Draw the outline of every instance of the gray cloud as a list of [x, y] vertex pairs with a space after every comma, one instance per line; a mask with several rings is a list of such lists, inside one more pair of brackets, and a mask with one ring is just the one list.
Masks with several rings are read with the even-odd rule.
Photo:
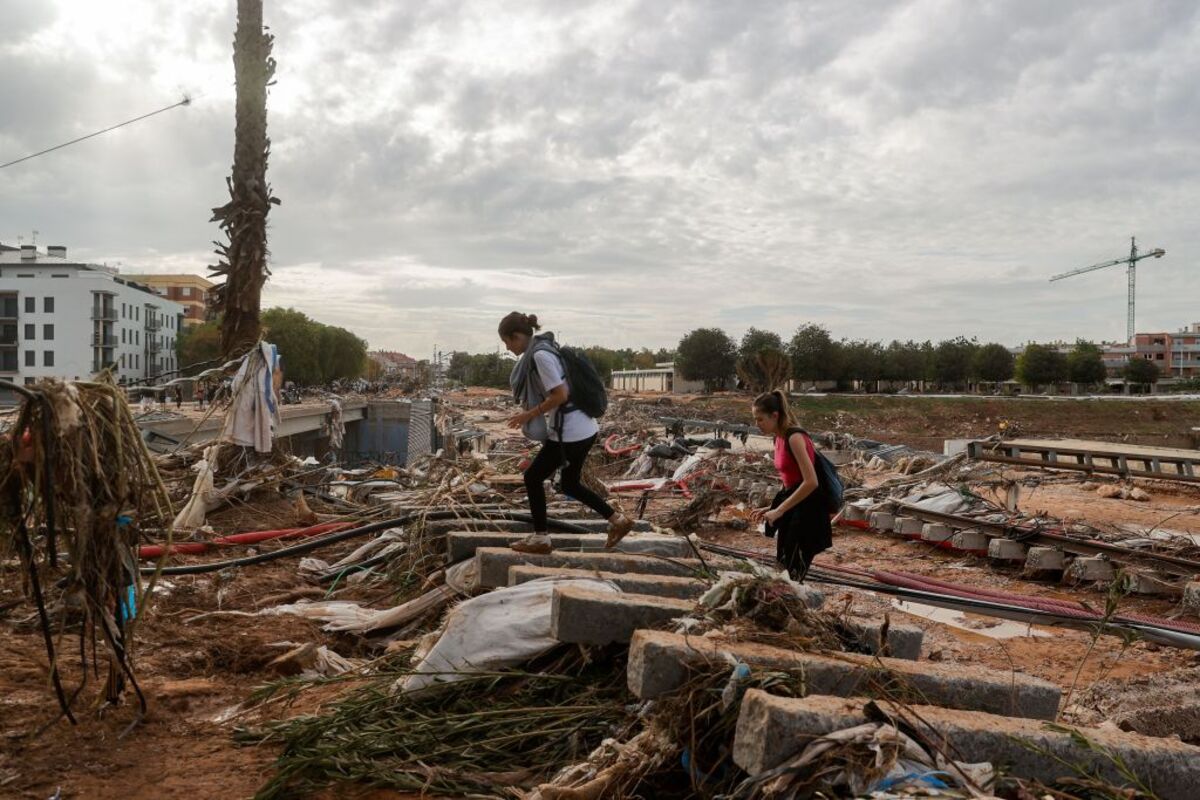
[[[1192, 219], [1200, 194], [1198, 11], [1190, 2], [836, 2], [495, 2], [307, 2], [268, 7], [280, 67], [270, 103], [271, 181], [285, 204], [272, 214], [273, 277], [265, 298], [357, 330], [374, 344], [422, 353], [438, 346], [491, 349], [496, 318], [514, 307], [533, 310], [574, 340], [636, 346], [671, 345], [690, 328], [719, 323], [737, 337], [750, 324], [788, 334], [805, 321], [820, 321], [842, 336], [925, 339], [962, 334], [1013, 343], [1030, 339], [1117, 338], [1124, 330], [1124, 279], [1119, 268], [1049, 285], [1050, 274], [1121, 255], [1131, 234], [1170, 253], [1139, 270], [1139, 320], [1143, 328], [1173, 328], [1193, 320], [1200, 236]], [[0, 45], [0, 161], [172, 101], [181, 90], [198, 92], [194, 106], [0, 173], [0, 234], [6, 242], [32, 229], [89, 257], [146, 269], [201, 269], [210, 259], [209, 209], [222, 201], [232, 145], [232, 0], [171, 4], [132, 0], [126, 26], [102, 18], [81, 0], [21, 5], [0, 1], [11, 34]]]

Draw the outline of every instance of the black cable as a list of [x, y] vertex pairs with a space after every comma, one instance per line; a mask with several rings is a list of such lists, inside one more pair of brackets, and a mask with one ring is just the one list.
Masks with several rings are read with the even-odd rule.
[[191, 98], [186, 96], [178, 102], [157, 110], [75, 139], [15, 160], [0, 165], [0, 169], [8, 167], [66, 147], [73, 144], [98, 136], [102, 134], [181, 106], [185, 106], [191, 104]]

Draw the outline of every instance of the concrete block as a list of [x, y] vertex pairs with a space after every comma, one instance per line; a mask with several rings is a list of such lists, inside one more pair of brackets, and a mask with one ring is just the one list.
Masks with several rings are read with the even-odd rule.
[[689, 578], [660, 575], [648, 575], [592, 571], [580, 569], [527, 566], [514, 566], [509, 568], [509, 586], [547, 577], [575, 577], [592, 578], [612, 582], [624, 592], [643, 595], [649, 595], [679, 599], [695, 599], [707, 590], [709, 584], [700, 580]]
[[844, 508], [843, 519], [850, 521], [861, 521], [867, 519], [867, 510], [852, 503], [848, 503]]
[[869, 520], [871, 528], [881, 531], [891, 531], [895, 521], [895, 516], [889, 512], [879, 511], [875, 511], [870, 513]]
[[[608, 521], [598, 517], [574, 518], [555, 517], [559, 522], [584, 528], [591, 532], [600, 533], [607, 533], [608, 527]], [[653, 527], [648, 520], [635, 520], [632, 531], [636, 533], [645, 532], [652, 532]], [[576, 504], [575, 508], [577, 513], [579, 508]]]
[[897, 534], [907, 537], [920, 536], [924, 524], [921, 520], [911, 517], [899, 516], [895, 517], [892, 530]]
[[1070, 583], [1081, 583], [1101, 581], [1110, 581], [1116, 573], [1110, 561], [1101, 557], [1077, 557], [1069, 564], [1064, 573], [1064, 580]]
[[941, 523], [924, 523], [922, 530], [921, 539], [926, 542], [939, 543], [949, 541], [952, 539], [955, 533], [955, 529], [948, 525]]
[[[924, 630], [917, 625], [890, 623], [886, 633], [886, 653], [889, 657], [912, 661], [919, 658], [923, 641]], [[852, 618], [846, 621], [847, 633], [854, 638], [850, 646], [858, 651], [874, 655], [881, 655], [880, 636], [882, 628], [882, 621], [857, 619]]]
[[638, 630], [631, 640], [628, 668], [629, 689], [642, 700], [656, 697], [682, 686], [691, 668], [707, 664], [728, 664], [727, 653], [751, 666], [803, 672], [807, 693], [846, 696], [870, 694], [880, 685], [887, 686], [894, 696], [948, 707], [1043, 719], [1054, 719], [1062, 692], [1057, 685], [1022, 674], [977, 667], [948, 665], [847, 653], [821, 655], [755, 644], [723, 643], [713, 638], [684, 636], [665, 632]]
[[988, 545], [988, 557], [994, 561], [1013, 563], [1024, 563], [1027, 555], [1027, 546], [1019, 542], [1005, 538], [997, 537], [991, 539]]
[[1034, 546], [1029, 548], [1026, 557], [1024, 572], [1028, 575], [1032, 575], [1056, 573], [1061, 573], [1065, 566], [1065, 552], [1057, 548], [1042, 546]]
[[1123, 580], [1125, 590], [1132, 594], [1151, 596], [1178, 596], [1181, 590], [1178, 586], [1154, 574], [1145, 572], [1138, 572], [1134, 573], [1124, 573]]
[[551, 635], [561, 642], [598, 645], [629, 641], [635, 631], [645, 628], [655, 628], [692, 612], [695, 608], [695, 602], [655, 596], [600, 592], [567, 585], [555, 587], [551, 608]]
[[528, 522], [511, 520], [453, 519], [449, 520], [433, 520], [426, 523], [425, 529], [429, 534], [444, 535], [453, 531], [486, 531], [519, 533], [523, 534], [532, 532], [533, 528], [532, 524]]
[[[607, 536], [603, 533], [550, 533], [551, 541], [556, 550], [641, 553], [677, 558], [694, 556], [695, 550], [685, 538], [668, 534], [644, 533], [628, 534], [613, 550], [606, 550], [604, 546]], [[481, 547], [506, 547], [526, 535], [521, 533], [455, 531], [447, 534], [447, 559], [452, 564], [470, 557]]]
[[561, 551], [543, 555], [520, 553], [507, 548], [481, 548], [475, 551], [481, 587], [490, 588], [508, 585], [508, 572], [510, 567], [524, 565], [551, 567], [563, 567], [621, 573], [637, 573], [651, 575], [671, 575], [683, 577], [693, 577], [704, 567], [699, 560], [687, 559], [666, 559], [652, 556], [620, 553], [589, 553]]
[[[919, 731], [948, 742], [957, 758], [967, 762], [987, 761], [1006, 766], [1010, 775], [1052, 783], [1061, 777], [1077, 777], [1072, 765], [1078, 765], [1120, 787], [1128, 782], [1113, 762], [1123, 763], [1163, 800], [1193, 798], [1200, 778], [1200, 749], [1172, 739], [1155, 739], [1137, 734], [1101, 729], [1077, 729], [1088, 740], [1098, 746], [1095, 750], [1079, 744], [1069, 731], [1057, 730], [1039, 721], [1001, 717], [991, 714], [918, 705], [901, 716], [920, 720]], [[867, 722], [866, 700], [811, 696], [799, 699], [777, 697], [753, 688], [743, 698], [735, 734], [733, 761], [752, 775], [775, 768], [800, 752], [812, 739]]]
[[990, 538], [974, 528], [956, 532], [950, 541], [953, 549], [972, 553], [978, 555], [987, 555]]
[[1194, 616], [1200, 616], [1200, 581], [1192, 581], [1185, 584], [1183, 589], [1182, 608], [1183, 612]]

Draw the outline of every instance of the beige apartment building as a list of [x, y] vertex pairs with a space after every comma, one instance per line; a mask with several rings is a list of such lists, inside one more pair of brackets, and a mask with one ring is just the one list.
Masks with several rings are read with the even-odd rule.
[[201, 323], [207, 319], [207, 304], [209, 291], [215, 287], [214, 283], [199, 275], [187, 274], [145, 274], [122, 276], [127, 280], [147, 286], [159, 296], [181, 304], [185, 307], [184, 327], [188, 328]]

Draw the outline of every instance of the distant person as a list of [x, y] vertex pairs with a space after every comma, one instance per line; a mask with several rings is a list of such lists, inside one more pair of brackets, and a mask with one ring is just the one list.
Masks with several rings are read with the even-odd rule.
[[809, 436], [798, 426], [781, 389], [759, 395], [753, 403], [754, 421], [761, 432], [774, 437], [774, 464], [784, 486], [768, 507], [753, 509], [752, 520], [765, 522], [765, 535], [776, 538], [776, 560], [794, 580], [803, 580], [816, 555], [832, 546], [832, 528], [827, 505], [821, 490], [815, 466], [816, 456], [814, 446]]
[[201, 382], [197, 382], [195, 391], [197, 403], [197, 409], [203, 411], [205, 399], [205, 385]]
[[174, 392], [175, 402], [177, 410], [181, 408], [183, 397], [182, 388], [176, 385]]
[[618, 512], [581, 483], [582, 468], [600, 430], [596, 420], [570, 404], [570, 388], [552, 333], [534, 335], [540, 328], [536, 316], [513, 311], [500, 321], [498, 332], [507, 349], [520, 358], [510, 374], [510, 384], [515, 398], [524, 410], [508, 419], [508, 427], [522, 430], [526, 437], [543, 443], [533, 461], [523, 474], [534, 527], [533, 534], [511, 544], [512, 549], [528, 553], [547, 553], [553, 550], [548, 532], [546, 497], [543, 482], [562, 466], [562, 490], [609, 521], [607, 547], [614, 547], [633, 527], [633, 520]]

